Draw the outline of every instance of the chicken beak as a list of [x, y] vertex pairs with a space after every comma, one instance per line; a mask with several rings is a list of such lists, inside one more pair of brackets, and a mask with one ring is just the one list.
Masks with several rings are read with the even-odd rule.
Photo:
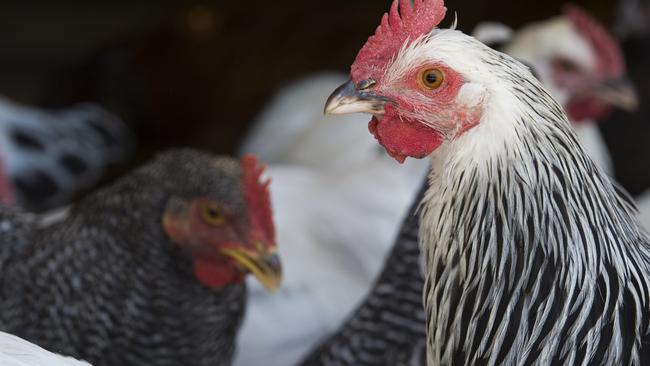
[[379, 115], [384, 113], [384, 106], [390, 99], [375, 95], [368, 91], [373, 84], [374, 86], [374, 81], [368, 81], [369, 79], [363, 81], [356, 85], [350, 80], [337, 88], [328, 98], [324, 108], [324, 113], [328, 115], [337, 115], [357, 113], [369, 113], [375, 115]]
[[225, 248], [220, 251], [231, 258], [243, 269], [252, 273], [265, 288], [270, 292], [275, 292], [281, 283], [282, 275], [282, 266], [278, 255], [275, 250], [267, 251], [261, 244], [256, 252], [241, 248]]
[[627, 111], [633, 111], [637, 109], [639, 104], [638, 96], [635, 88], [631, 82], [624, 78], [606, 81], [595, 88], [594, 93], [596, 97], [610, 105], [620, 108]]

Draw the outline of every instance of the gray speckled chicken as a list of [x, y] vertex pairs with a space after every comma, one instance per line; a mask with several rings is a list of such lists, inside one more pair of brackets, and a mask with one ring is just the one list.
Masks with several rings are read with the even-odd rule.
[[268, 183], [260, 180], [263, 169], [251, 155], [239, 161], [214, 157], [191, 150], [175, 150], [160, 155], [155, 160], [112, 185], [89, 196], [71, 208], [67, 216], [56, 222], [43, 224], [38, 216], [26, 215], [16, 209], [2, 207], [0, 214], [0, 330], [15, 334], [52, 351], [86, 360], [95, 365], [229, 365], [234, 349], [234, 338], [244, 313], [245, 297], [244, 276], [252, 272], [270, 291], [278, 287], [281, 272], [276, 250]]

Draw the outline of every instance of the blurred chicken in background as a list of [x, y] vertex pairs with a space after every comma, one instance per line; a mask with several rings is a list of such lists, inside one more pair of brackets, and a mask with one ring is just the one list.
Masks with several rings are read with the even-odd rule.
[[59, 110], [45, 110], [18, 104], [6, 99], [0, 99], [0, 153], [3, 181], [0, 185], [4, 187], [3, 202], [13, 203], [32, 211], [40, 211], [56, 207], [70, 202], [76, 195], [98, 183], [111, 167], [125, 161], [132, 151], [134, 141], [129, 131], [120, 119], [95, 104], [82, 104]]
[[536, 75], [564, 107], [584, 147], [601, 168], [611, 175], [615, 172], [609, 153], [596, 123], [607, 117], [615, 107], [633, 111], [639, 106], [634, 88], [627, 78], [623, 54], [616, 40], [594, 19], [583, 10], [575, 6], [566, 6], [564, 15], [547, 20], [529, 24], [515, 32], [510, 30], [504, 25], [496, 23], [483, 23], [478, 25], [474, 32], [475, 37], [487, 44], [497, 48], [530, 66]]

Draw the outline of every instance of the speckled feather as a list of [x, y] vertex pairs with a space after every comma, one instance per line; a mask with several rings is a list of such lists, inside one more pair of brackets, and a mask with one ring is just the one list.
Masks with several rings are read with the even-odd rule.
[[1, 211], [0, 230], [11, 229], [11, 236], [3, 235], [0, 244], [0, 329], [13, 333], [52, 351], [90, 361], [95, 365], [228, 365], [234, 350], [234, 337], [243, 316], [245, 301], [245, 284], [229, 285], [220, 290], [211, 290], [201, 285], [194, 276], [190, 256], [168, 240], [161, 227], [161, 217], [167, 198], [172, 194], [187, 197], [206, 195], [227, 200], [234, 210], [245, 210], [240, 181], [241, 173], [238, 162], [228, 159], [218, 159], [189, 150], [178, 150], [161, 155], [156, 160], [113, 185], [92, 195], [74, 207], [66, 219], [45, 227], [39, 227], [33, 217], [5, 209]]

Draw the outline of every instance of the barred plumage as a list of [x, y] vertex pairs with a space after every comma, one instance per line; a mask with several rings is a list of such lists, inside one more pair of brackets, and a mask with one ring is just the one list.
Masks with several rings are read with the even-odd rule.
[[642, 345], [648, 342], [649, 314], [650, 245], [648, 237], [636, 220], [634, 204], [584, 153], [559, 106], [521, 64], [458, 33], [435, 30], [428, 41], [441, 48], [452, 42], [471, 47], [467, 58], [480, 63], [480, 71], [489, 70], [491, 83], [481, 124], [463, 135], [451, 140], [432, 154], [432, 172], [424, 201], [420, 237], [428, 263], [424, 296], [426, 303], [429, 365], [492, 364], [601, 364], [640, 365], [650, 363], [650, 350]]

